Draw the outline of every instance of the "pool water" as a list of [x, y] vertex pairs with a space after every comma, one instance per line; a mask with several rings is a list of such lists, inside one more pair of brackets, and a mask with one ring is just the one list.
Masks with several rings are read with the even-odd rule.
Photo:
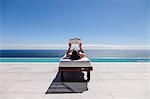
[[[60, 58], [0, 58], [0, 62], [59, 62]], [[150, 62], [150, 58], [90, 58], [91, 62]]]

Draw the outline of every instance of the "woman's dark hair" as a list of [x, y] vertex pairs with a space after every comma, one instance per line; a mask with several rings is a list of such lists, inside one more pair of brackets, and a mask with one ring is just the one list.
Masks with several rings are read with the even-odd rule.
[[70, 58], [70, 59], [75, 60], [81, 59], [77, 51], [75, 50], [73, 50], [72, 54]]

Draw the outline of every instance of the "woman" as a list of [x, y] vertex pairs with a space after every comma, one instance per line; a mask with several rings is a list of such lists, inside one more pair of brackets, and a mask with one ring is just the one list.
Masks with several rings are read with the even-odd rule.
[[83, 58], [85, 55], [82, 48], [82, 43], [79, 44], [80, 51], [79, 49], [79, 51], [73, 50], [75, 49], [71, 50], [71, 43], [69, 43], [69, 47], [67, 53], [66, 52], [67, 56], [68, 57], [73, 60], [77, 60]]

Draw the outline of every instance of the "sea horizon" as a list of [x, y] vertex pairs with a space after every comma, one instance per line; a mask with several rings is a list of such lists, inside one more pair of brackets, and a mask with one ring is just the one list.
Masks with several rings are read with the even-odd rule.
[[[2, 58], [15, 57], [13, 58], [18, 57], [53, 57], [51, 58], [55, 57], [58, 58], [63, 56], [66, 52], [68, 50], [60, 49], [55, 49], [57, 50], [51, 49], [41, 49], [43, 50], [39, 49], [0, 49], [0, 57]], [[137, 58], [144, 57], [142, 58], [150, 57], [150, 50], [128, 50], [130, 49], [125, 50], [121, 50], [115, 49], [117, 50], [111, 49], [112, 50], [107, 49], [105, 50], [101, 49], [103, 50], [84, 50], [85, 53], [87, 57], [92, 58], [118, 58], [116, 57], [121, 58]]]
[[[41, 50], [37, 49], [31, 50], [14, 49], [12, 50], [8, 49], [6, 50], [0, 50], [0, 62], [59, 62], [60, 58], [66, 53], [66, 50], [47, 50]], [[150, 50], [84, 50], [86, 57], [88, 57], [91, 61], [92, 62], [150, 62]]]

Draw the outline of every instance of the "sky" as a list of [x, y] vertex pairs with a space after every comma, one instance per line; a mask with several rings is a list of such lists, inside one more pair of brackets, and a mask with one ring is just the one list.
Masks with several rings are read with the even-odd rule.
[[54, 44], [52, 45], [59, 44], [66, 44], [70, 38], [81, 38], [84, 44], [91, 44], [126, 45], [148, 45], [149, 33], [149, 27], [148, 22], [149, 16], [148, 11], [149, 13], [149, 4], [148, 0], [0, 0], [1, 7], [0, 8], [1, 13], [0, 14], [0, 23], [1, 21], [0, 27], [1, 31], [0, 43], [5, 45], [6, 44]]

